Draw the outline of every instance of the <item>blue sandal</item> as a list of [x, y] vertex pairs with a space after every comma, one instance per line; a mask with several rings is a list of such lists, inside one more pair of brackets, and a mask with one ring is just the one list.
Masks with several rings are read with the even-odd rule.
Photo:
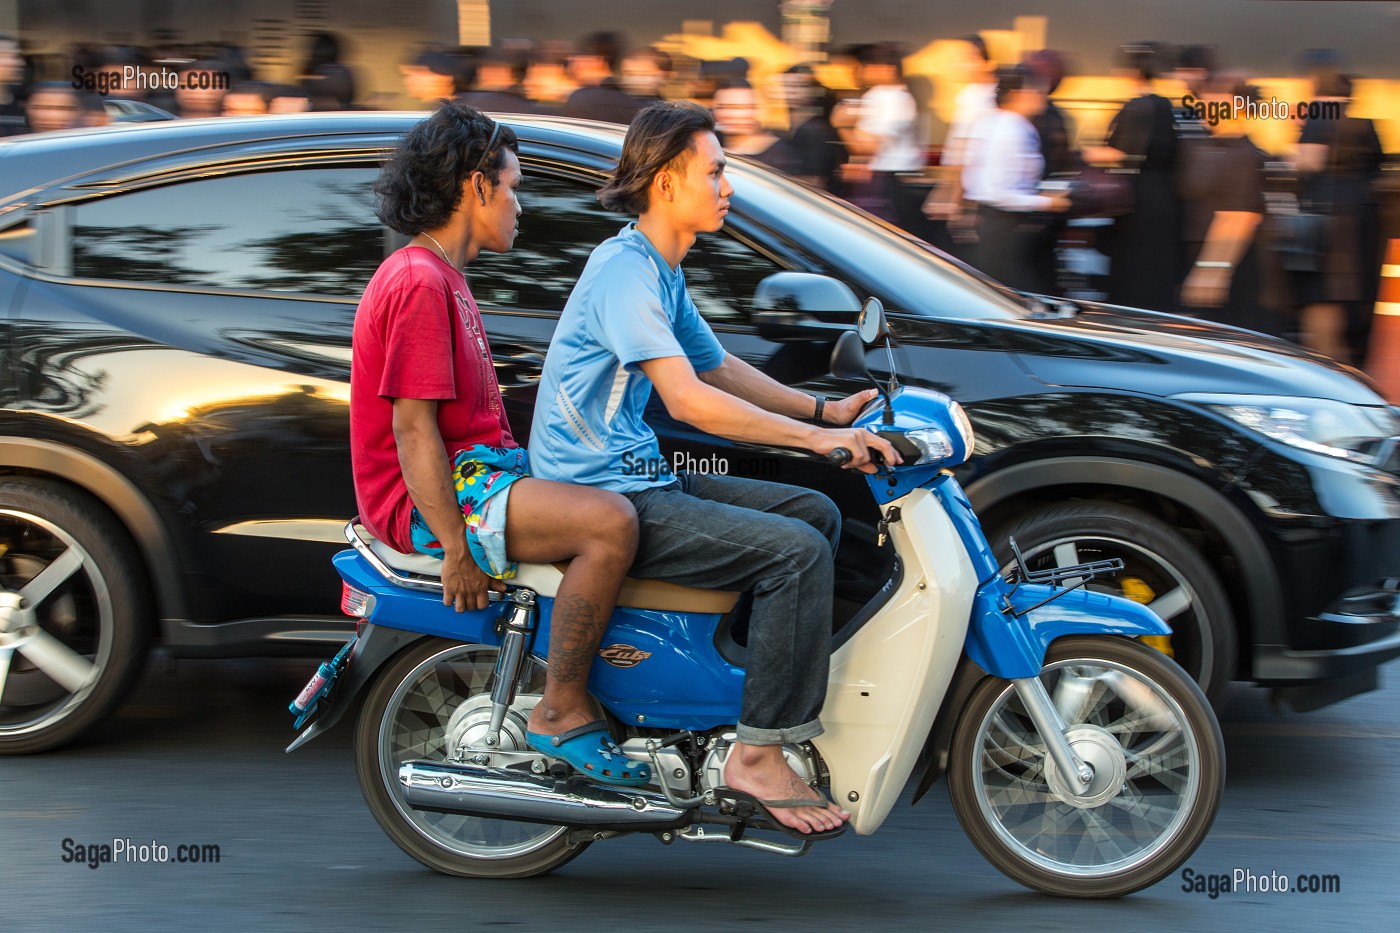
[[582, 774], [599, 779], [603, 783], [628, 786], [643, 786], [651, 782], [650, 765], [627, 758], [619, 747], [613, 742], [605, 720], [596, 720], [585, 725], [554, 736], [526, 732], [526, 742], [529, 747], [546, 755], [563, 760]]

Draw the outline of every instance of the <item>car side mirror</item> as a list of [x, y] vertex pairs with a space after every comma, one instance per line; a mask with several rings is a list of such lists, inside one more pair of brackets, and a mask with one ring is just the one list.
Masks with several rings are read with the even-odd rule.
[[775, 342], [834, 341], [843, 333], [850, 332], [861, 310], [861, 304], [849, 287], [835, 278], [811, 273], [781, 272], [767, 277], [760, 282], [755, 292], [753, 320], [760, 336]]

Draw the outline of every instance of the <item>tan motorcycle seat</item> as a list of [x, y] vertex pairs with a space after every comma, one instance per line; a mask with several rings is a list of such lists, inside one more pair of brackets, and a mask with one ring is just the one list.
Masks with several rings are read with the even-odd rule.
[[[731, 612], [740, 594], [736, 592], [689, 587], [661, 580], [626, 577], [619, 594], [618, 605], [629, 608], [661, 611], [723, 614]], [[403, 554], [374, 537], [364, 525], [356, 523], [353, 530], [381, 561], [393, 569], [421, 576], [435, 578], [440, 576], [441, 560], [424, 554]], [[568, 563], [561, 562], [553, 564], [519, 564], [517, 574], [509, 583], [530, 588], [541, 596], [554, 598]]]

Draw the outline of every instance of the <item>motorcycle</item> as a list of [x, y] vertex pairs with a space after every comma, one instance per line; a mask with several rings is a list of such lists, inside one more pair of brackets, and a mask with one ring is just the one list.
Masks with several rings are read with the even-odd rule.
[[[1004, 574], [951, 468], [968, 459], [974, 446], [971, 425], [957, 403], [938, 393], [897, 384], [884, 310], [871, 298], [833, 348], [831, 372], [839, 378], [874, 381], [880, 392], [855, 423], [889, 439], [905, 462], [865, 477], [880, 507], [879, 544], [895, 550], [894, 571], [882, 590], [835, 634], [821, 737], [783, 749], [793, 770], [852, 814], [848, 826], [861, 836], [878, 830], [917, 771], [916, 803], [945, 772], [956, 816], [975, 846], [999, 871], [1036, 891], [1059, 896], [1114, 898], [1149, 886], [1176, 870], [1204, 839], [1218, 810], [1226, 770], [1220, 728], [1201, 690], [1172, 660], [1137, 639], [1168, 634], [1168, 625], [1142, 605], [1087, 588], [1090, 581], [1122, 568], [1115, 560], [1031, 572], [1020, 559]], [[786, 856], [804, 855], [816, 844], [724, 792], [723, 775], [740, 709], [744, 650], [735, 637], [740, 595], [647, 580], [627, 580], [591, 671], [590, 688], [627, 756], [652, 764], [652, 784], [637, 789], [600, 783], [525, 745], [526, 722], [543, 689], [552, 600], [563, 574], [555, 565], [526, 565], [486, 610], [457, 613], [442, 604], [436, 558], [398, 554], [353, 522], [334, 564], [343, 580], [342, 610], [358, 620], [356, 635], [317, 674], [291, 707], [302, 732], [288, 752], [325, 732], [366, 688], [355, 731], [355, 759], [363, 795], [380, 826], [407, 854], [439, 872], [470, 877], [531, 877], [561, 867], [594, 843], [628, 833], [650, 833], [662, 843], [738, 845]], [[882, 340], [891, 357], [889, 385], [877, 383], [866, 367], [866, 347]]]

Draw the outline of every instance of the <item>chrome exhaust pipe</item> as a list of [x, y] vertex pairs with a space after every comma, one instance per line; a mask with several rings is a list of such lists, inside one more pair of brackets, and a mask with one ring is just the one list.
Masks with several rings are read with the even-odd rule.
[[414, 809], [545, 824], [627, 831], [650, 831], [680, 828], [692, 822], [692, 812], [673, 806], [662, 794], [636, 789], [586, 783], [577, 778], [561, 781], [550, 775], [538, 775], [510, 769], [420, 760], [403, 763], [398, 770], [406, 802]]

